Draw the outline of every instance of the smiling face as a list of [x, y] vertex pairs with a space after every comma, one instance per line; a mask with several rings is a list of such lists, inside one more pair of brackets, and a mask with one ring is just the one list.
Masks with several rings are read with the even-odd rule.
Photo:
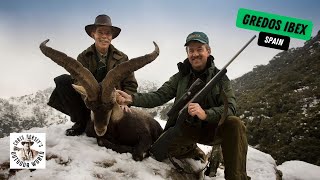
[[23, 146], [25, 150], [30, 150], [31, 143], [27, 143], [29, 142], [25, 143], [24, 142]]
[[105, 54], [107, 51], [112, 40], [112, 28], [108, 26], [99, 26], [95, 29], [96, 30], [92, 32], [92, 36], [95, 41], [95, 45], [97, 49], [100, 53]]
[[187, 53], [189, 61], [193, 69], [197, 71], [200, 71], [206, 68], [207, 59], [210, 55], [211, 54], [211, 50], [209, 46], [206, 44], [201, 43], [197, 41], [192, 41], [190, 42], [189, 42], [186, 48]]

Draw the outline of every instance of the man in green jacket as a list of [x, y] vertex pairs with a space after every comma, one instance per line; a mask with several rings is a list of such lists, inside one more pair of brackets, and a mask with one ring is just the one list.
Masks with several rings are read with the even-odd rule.
[[[121, 63], [128, 61], [127, 55], [115, 48], [110, 42], [119, 35], [121, 29], [112, 25], [110, 17], [103, 14], [97, 16], [94, 23], [86, 26], [85, 31], [90, 37], [94, 39], [95, 43], [78, 55], [77, 60], [94, 75], [95, 79], [99, 82], [101, 82], [109, 71], [116, 66]], [[69, 75], [64, 74], [55, 78], [56, 87], [53, 92], [49, 100], [48, 105], [70, 116], [71, 121], [76, 123], [71, 128], [66, 130], [66, 135], [73, 136], [82, 134], [85, 130], [87, 122], [90, 120], [90, 111], [86, 107], [80, 95], [73, 88], [71, 84], [79, 84]], [[120, 89], [130, 94], [137, 92], [138, 85], [133, 72], [126, 78], [117, 84], [117, 89]]]
[[[209, 145], [213, 145], [215, 131], [218, 123], [224, 110], [223, 103], [223, 99], [220, 95], [220, 89], [222, 88], [227, 96], [228, 106], [228, 116], [218, 131], [217, 135], [222, 140], [221, 145], [224, 159], [225, 169], [225, 178], [228, 180], [247, 180], [246, 167], [246, 156], [248, 147], [245, 127], [241, 120], [235, 116], [236, 112], [236, 102], [234, 92], [231, 86], [230, 81], [225, 75], [220, 82], [214, 87], [203, 102], [199, 103], [188, 103], [188, 112], [191, 117], [198, 119], [198, 123], [194, 124], [185, 123], [182, 126], [182, 134], [175, 137], [170, 138], [171, 143], [168, 152], [172, 157], [181, 158], [197, 158], [197, 156], [203, 159], [204, 153], [197, 147], [196, 143]], [[119, 93], [117, 100], [119, 104], [123, 104], [148, 108], [159, 106], [175, 98], [175, 104], [188, 89], [193, 82], [198, 78], [207, 83], [219, 70], [215, 67], [209, 44], [209, 40], [206, 34], [202, 32], [194, 32], [188, 35], [185, 45], [186, 46], [187, 58], [183, 62], [178, 64], [179, 72], [174, 75], [155, 92], [143, 93], [135, 93], [130, 95], [120, 90], [116, 91]], [[170, 118], [166, 125], [164, 133], [175, 125], [176, 118]], [[162, 138], [166, 138], [166, 136], [160, 136], [151, 149], [161, 149], [161, 144], [157, 142]], [[157, 160], [161, 160], [159, 153], [167, 153], [165, 152], [151, 152], [151, 153]]]

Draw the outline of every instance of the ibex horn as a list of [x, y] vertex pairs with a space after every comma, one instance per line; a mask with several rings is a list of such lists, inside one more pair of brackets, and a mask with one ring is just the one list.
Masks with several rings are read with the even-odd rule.
[[131, 73], [141, 68], [147, 64], [151, 62], [157, 58], [159, 54], [159, 49], [158, 45], [154, 42], [153, 42], [155, 46], [155, 50], [151, 53], [140, 57], [134, 58], [130, 60], [120, 64], [113, 69], [109, 71], [105, 78], [103, 79], [102, 84], [102, 100], [105, 102], [110, 102], [111, 98], [111, 93], [118, 82], [122, 81], [125, 77], [129, 76], [130, 74]]
[[84, 67], [83, 66], [80, 62], [70, 57], [65, 54], [50, 47], [46, 46], [46, 43], [50, 40], [48, 39], [47, 39], [40, 44], [40, 49], [44, 55], [48, 57], [56, 63], [66, 69], [72, 76], [74, 78], [83, 86], [87, 93], [87, 96], [88, 100], [93, 101], [97, 99], [98, 97], [99, 89], [99, 85], [98, 83], [90, 71]]

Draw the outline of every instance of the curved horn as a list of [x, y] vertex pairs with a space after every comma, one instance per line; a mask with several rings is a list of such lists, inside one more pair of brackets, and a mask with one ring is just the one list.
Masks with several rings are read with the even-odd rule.
[[157, 58], [159, 54], [159, 49], [158, 45], [154, 42], [153, 42], [155, 46], [155, 50], [151, 53], [140, 57], [134, 58], [130, 60], [120, 64], [113, 69], [109, 71], [105, 78], [103, 79], [102, 84], [102, 101], [105, 102], [110, 102], [112, 97], [112, 92], [117, 83], [121, 81], [131, 73], [141, 68], [147, 64], [151, 62]]
[[87, 93], [87, 97], [89, 101], [93, 101], [97, 99], [98, 97], [99, 89], [99, 85], [98, 83], [90, 71], [84, 67], [83, 66], [80, 62], [70, 57], [65, 54], [50, 47], [46, 46], [46, 43], [50, 40], [48, 39], [46, 40], [40, 44], [40, 49], [44, 55], [48, 57], [53, 60], [53, 61], [67, 70], [72, 76], [74, 78], [83, 86]]

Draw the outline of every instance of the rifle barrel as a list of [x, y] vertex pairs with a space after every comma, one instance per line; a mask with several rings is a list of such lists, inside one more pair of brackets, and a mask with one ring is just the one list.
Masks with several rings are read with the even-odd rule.
[[240, 49], [232, 58], [222, 69], [226, 69], [235, 59], [250, 43], [256, 38], [256, 35], [255, 35]]

